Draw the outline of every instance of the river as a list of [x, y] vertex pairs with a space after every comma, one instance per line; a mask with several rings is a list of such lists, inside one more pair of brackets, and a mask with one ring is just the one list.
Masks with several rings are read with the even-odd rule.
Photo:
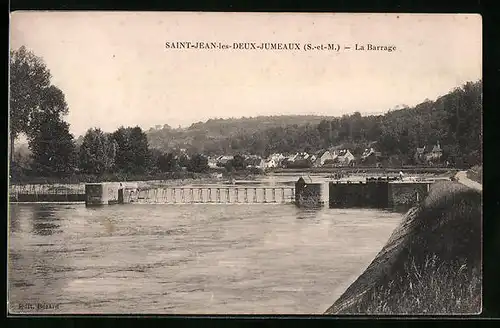
[[377, 210], [345, 209], [328, 209], [304, 210], [288, 204], [130, 204], [88, 208], [83, 204], [59, 204], [51, 203], [13, 204], [9, 205], [9, 243], [8, 298], [10, 313], [67, 314], [100, 313], [107, 314], [322, 314], [366, 268], [383, 246], [402, 217], [401, 213]]

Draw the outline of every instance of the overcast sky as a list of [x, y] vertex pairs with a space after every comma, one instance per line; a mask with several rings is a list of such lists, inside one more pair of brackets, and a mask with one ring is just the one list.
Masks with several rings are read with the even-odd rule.
[[[184, 126], [213, 117], [232, 117], [289, 114], [316, 114], [336, 116], [357, 111], [364, 113], [382, 112], [401, 104], [414, 105], [428, 98], [432, 100], [467, 81], [475, 81], [481, 78], [482, 52], [481, 17], [476, 15], [297, 14], [214, 13], [14, 12], [11, 17], [11, 50], [23, 45], [44, 59], [53, 76], [52, 82], [64, 91], [70, 110], [67, 119], [71, 125], [71, 132], [78, 136], [91, 127], [98, 127], [110, 132], [120, 126], [140, 126], [146, 129], [155, 125]], [[228, 43], [239, 42], [333, 43], [350, 46], [372, 44], [397, 46], [396, 52], [357, 52], [353, 50], [340, 52], [201, 50], [179, 50], [165, 49], [165, 42], [199, 41]]]

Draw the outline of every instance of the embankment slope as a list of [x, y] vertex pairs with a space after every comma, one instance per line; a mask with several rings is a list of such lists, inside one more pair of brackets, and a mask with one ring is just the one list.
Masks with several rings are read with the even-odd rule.
[[482, 199], [480, 191], [475, 190], [456, 182], [446, 182], [434, 183], [428, 196], [420, 206], [412, 209], [407, 213], [384, 247], [365, 271], [324, 314], [472, 314], [481, 312], [481, 251]]

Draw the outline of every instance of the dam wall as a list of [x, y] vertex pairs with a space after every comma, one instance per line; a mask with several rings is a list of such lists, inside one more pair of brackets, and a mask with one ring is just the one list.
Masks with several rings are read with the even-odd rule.
[[360, 182], [352, 183], [330, 182], [329, 187], [329, 208], [350, 208], [354, 207], [361, 208], [387, 208], [389, 203], [388, 200], [388, 196], [389, 184], [386, 182]]
[[306, 182], [301, 176], [295, 185], [295, 205], [299, 207], [310, 208], [315, 208], [322, 207], [326, 204], [328, 204], [329, 198], [329, 193], [328, 184], [324, 182]]
[[388, 184], [388, 203], [389, 207], [406, 206], [416, 206], [427, 197], [429, 192], [431, 183], [427, 182], [411, 182], [407, 183], [403, 182], [393, 182]]
[[368, 180], [365, 182], [341, 182], [337, 181], [329, 183], [329, 208], [387, 208], [403, 206], [408, 207], [415, 206], [424, 200], [428, 193], [432, 182], [398, 182], [390, 180]]

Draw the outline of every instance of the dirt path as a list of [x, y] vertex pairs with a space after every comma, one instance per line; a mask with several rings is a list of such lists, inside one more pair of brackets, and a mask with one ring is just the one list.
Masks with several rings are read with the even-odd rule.
[[456, 177], [457, 181], [469, 187], [477, 190], [482, 191], [482, 184], [479, 183], [472, 180], [467, 177], [467, 171], [460, 171], [456, 174], [455, 179]]

